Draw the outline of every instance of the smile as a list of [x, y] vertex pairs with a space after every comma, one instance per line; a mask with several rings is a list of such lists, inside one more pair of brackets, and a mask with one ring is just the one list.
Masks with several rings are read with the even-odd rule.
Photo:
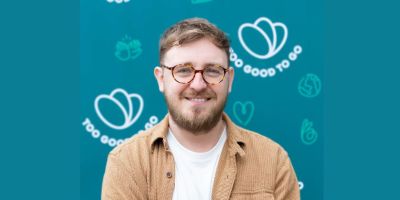
[[210, 100], [212, 98], [192, 98], [186, 97], [184, 98], [190, 101], [195, 101], [202, 102]]
[[185, 97], [185, 99], [190, 101], [194, 103], [202, 103], [207, 101], [211, 99], [212, 98], [191, 98]]

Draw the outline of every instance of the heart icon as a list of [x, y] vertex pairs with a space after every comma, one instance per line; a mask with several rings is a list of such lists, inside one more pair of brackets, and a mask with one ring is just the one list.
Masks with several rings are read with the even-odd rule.
[[233, 113], [238, 122], [243, 125], [247, 125], [249, 123], [253, 116], [254, 112], [254, 106], [253, 102], [248, 101], [244, 103], [240, 102], [241, 101], [236, 101], [233, 106]]
[[[120, 88], [116, 88], [118, 89], [113, 90], [110, 95], [102, 94], [96, 97], [94, 104], [96, 112], [98, 116], [105, 124], [114, 129], [120, 130], [125, 129], [129, 127], [137, 121], [141, 114], [143, 109], [143, 101], [142, 97], [138, 94], [129, 94], [124, 90]], [[100, 108], [100, 103], [103, 102], [113, 105], [114, 111], [115, 112], [122, 114], [123, 118], [122, 123], [115, 124], [115, 122], [111, 122], [111, 120], [106, 118]], [[134, 99], [139, 102], [139, 106], [134, 115], [134, 113], [132, 100]], [[113, 116], [108, 116], [109, 118]]]
[[[267, 59], [272, 57], [278, 53], [282, 49], [285, 44], [287, 39], [288, 33], [287, 27], [283, 23], [277, 22], [273, 23], [272, 21], [265, 17], [260, 17], [253, 23], [244, 23], [239, 27], [238, 32], [239, 40], [245, 50], [254, 57], [261, 59]], [[253, 29], [259, 33], [264, 38], [267, 45], [267, 53], [265, 54], [256, 53], [248, 47], [243, 38], [243, 29]], [[283, 36], [280, 38], [278, 38], [278, 32], [282, 32]]]

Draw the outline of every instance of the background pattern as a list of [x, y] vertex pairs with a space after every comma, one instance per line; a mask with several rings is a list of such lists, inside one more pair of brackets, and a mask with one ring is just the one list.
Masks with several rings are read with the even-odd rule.
[[260, 133], [276, 141], [288, 151], [299, 180], [302, 199], [317, 200], [323, 197], [323, 90], [323, 66], [322, 25], [323, 21], [322, 6], [320, 2], [302, 0], [298, 1], [226, 0], [195, 0], [167, 1], [155, 0], [151, 1], [135, 0], [82, 0], [81, 4], [80, 27], [81, 121], [81, 199], [100, 199], [101, 184], [108, 152], [127, 138], [158, 123], [165, 115], [167, 111], [162, 94], [158, 90], [157, 84], [153, 74], [153, 69], [158, 63], [158, 41], [163, 31], [172, 24], [189, 17], [205, 17], [227, 33], [231, 41], [231, 66], [235, 68], [235, 78], [232, 91], [225, 109], [234, 122], [243, 127]]

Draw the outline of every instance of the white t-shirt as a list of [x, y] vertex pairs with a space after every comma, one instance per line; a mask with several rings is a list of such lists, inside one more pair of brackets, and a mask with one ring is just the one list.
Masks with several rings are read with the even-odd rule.
[[175, 165], [175, 186], [173, 194], [173, 200], [206, 200], [211, 199], [213, 183], [219, 158], [227, 137], [227, 136], [225, 127], [216, 145], [209, 151], [200, 153], [191, 151], [180, 144], [170, 130], [167, 136], [168, 143], [171, 151], [174, 157]]

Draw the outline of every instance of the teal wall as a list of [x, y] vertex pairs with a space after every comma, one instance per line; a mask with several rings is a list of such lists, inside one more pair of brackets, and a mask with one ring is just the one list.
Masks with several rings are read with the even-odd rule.
[[[231, 65], [236, 71], [232, 92], [229, 97], [225, 110], [238, 125], [260, 133], [278, 142], [288, 151], [302, 187], [301, 192], [302, 199], [315, 200], [323, 199], [324, 116], [324, 69], [323, 22], [322, 3], [314, 0], [287, 1], [237, 0], [216, 0], [146, 1], [132, 0], [125, 2], [101, 0], [97, 1], [80, 1], [80, 56], [81, 148], [81, 183], [81, 199], [99, 199], [107, 154], [115, 145], [158, 122], [167, 112], [163, 97], [159, 92], [153, 74], [153, 69], [158, 63], [158, 39], [166, 28], [180, 20], [191, 17], [203, 17], [214, 23], [228, 34], [232, 44]], [[271, 40], [276, 32], [276, 43], [269, 45], [263, 33]]]

